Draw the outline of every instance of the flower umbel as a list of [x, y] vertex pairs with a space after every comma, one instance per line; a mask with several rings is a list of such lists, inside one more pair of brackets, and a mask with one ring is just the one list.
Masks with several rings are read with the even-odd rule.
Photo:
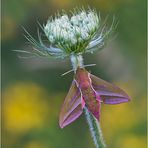
[[43, 31], [47, 39], [47, 42], [43, 42], [41, 38], [41, 34], [38, 29], [38, 37], [39, 41], [38, 41], [29, 34], [26, 29], [24, 29], [26, 33], [25, 38], [33, 45], [33, 49], [31, 52], [19, 50], [16, 50], [20, 52], [31, 54], [37, 56], [51, 57], [58, 58], [64, 58], [73, 55], [77, 55], [85, 53], [92, 53], [97, 50], [99, 50], [103, 48], [106, 42], [106, 39], [109, 37], [116, 27], [115, 19], [113, 17], [113, 22], [109, 28], [105, 27], [107, 25], [102, 23], [100, 15], [98, 15], [96, 11], [91, 9], [86, 10], [84, 9], [75, 9], [69, 16], [65, 11], [60, 14], [55, 15], [55, 17], [50, 17], [45, 25], [42, 26], [39, 24]]
[[[82, 10], [82, 11], [77, 12], [77, 14], [73, 14], [70, 18], [67, 14], [64, 14], [55, 18], [55, 19], [50, 18], [47, 22], [47, 23], [44, 27], [44, 31], [50, 43], [60, 48], [66, 52], [67, 53], [72, 53], [70, 52], [79, 53], [84, 52], [84, 51], [88, 45], [95, 35], [96, 31], [99, 29], [100, 25], [100, 19], [97, 14], [96, 12], [91, 10], [87, 11]], [[100, 38], [101, 40], [101, 35]]]

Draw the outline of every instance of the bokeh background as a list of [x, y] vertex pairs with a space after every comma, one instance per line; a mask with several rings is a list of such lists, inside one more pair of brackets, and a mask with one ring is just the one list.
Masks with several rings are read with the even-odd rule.
[[21, 26], [24, 26], [36, 39], [37, 35], [37, 21], [44, 25], [47, 19], [56, 12], [63, 9], [68, 10], [72, 9], [77, 6], [90, 6], [100, 12], [103, 19], [107, 15], [111, 16], [115, 15], [119, 22], [116, 32], [118, 34], [116, 38], [112, 38], [103, 50], [92, 55], [85, 55], [85, 64], [96, 63], [98, 66], [86, 68], [94, 74], [108, 81], [115, 83], [126, 91], [132, 98], [132, 102], [119, 105], [102, 105], [101, 114], [101, 125], [105, 141], [109, 148], [146, 148], [146, 81], [146, 0], [80, 0], [2, 0], [2, 59], [2, 144], [2, 148], [94, 148], [94, 147], [84, 115], [72, 124], [64, 129], [60, 129], [58, 123], [58, 117], [61, 106], [67, 93], [73, 77], [72, 73], [62, 77], [60, 75], [71, 68], [69, 59], [62, 61], [53, 60], [45, 58], [41, 59], [37, 58], [30, 58], [26, 59], [18, 58], [17, 54], [11, 50], [31, 49], [23, 36], [24, 32]]

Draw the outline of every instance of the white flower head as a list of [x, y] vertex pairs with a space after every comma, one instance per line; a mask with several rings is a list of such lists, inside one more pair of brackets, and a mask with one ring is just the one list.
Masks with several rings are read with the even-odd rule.
[[[58, 43], [58, 45], [55, 44], [55, 46], [61, 45], [64, 49], [65, 51], [76, 52], [74, 51], [80, 52], [86, 49], [84, 48], [86, 47], [89, 43], [92, 38], [93, 38], [95, 33], [98, 29], [100, 25], [98, 21], [99, 19], [97, 14], [94, 10], [90, 10], [88, 11], [82, 10], [71, 16], [69, 16], [65, 14], [59, 17], [54, 20], [48, 20], [47, 23], [44, 28], [44, 31], [51, 44]], [[79, 45], [81, 44], [81, 45], [85, 44], [85, 47], [83, 45], [83, 50], [82, 48], [81, 50], [82, 46]], [[60, 35], [61, 41], [60, 43], [59, 37]], [[50, 37], [53, 36], [52, 38]], [[52, 39], [54, 38], [55, 40]], [[56, 41], [57, 39], [57, 43]]]
[[106, 27], [106, 25], [102, 25], [101, 19], [100, 17], [95, 10], [89, 9], [88, 10], [82, 9], [77, 9], [70, 13], [71, 15], [66, 14], [65, 12], [60, 15], [60, 14], [56, 15], [55, 18], [51, 17], [43, 27], [40, 25], [44, 32], [48, 40], [48, 42], [44, 43], [43, 42], [41, 38], [41, 34], [38, 32], [39, 43], [36, 39], [35, 39], [24, 29], [27, 35], [26, 34], [26, 38], [34, 47], [34, 55], [45, 56], [51, 56], [57, 58], [64, 58], [73, 54], [77, 54], [79, 55], [88, 52], [88, 53], [92, 53], [97, 50], [102, 48], [104, 45], [106, 40], [109, 36], [114, 30], [117, 24], [115, 22], [113, 17], [113, 22], [108, 30]]

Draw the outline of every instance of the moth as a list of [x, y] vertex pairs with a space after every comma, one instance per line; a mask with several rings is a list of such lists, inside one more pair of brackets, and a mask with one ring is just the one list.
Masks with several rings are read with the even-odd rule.
[[74, 75], [74, 78], [68, 93], [62, 106], [59, 118], [59, 124], [61, 128], [63, 128], [71, 123], [77, 119], [83, 112], [84, 107], [87, 107], [88, 111], [92, 113], [95, 118], [99, 121], [100, 117], [100, 113], [101, 103], [108, 104], [118, 104], [130, 101], [131, 100], [129, 96], [121, 89], [113, 84], [112, 84], [101, 79], [91, 74], [84, 68], [82, 68], [78, 67]]

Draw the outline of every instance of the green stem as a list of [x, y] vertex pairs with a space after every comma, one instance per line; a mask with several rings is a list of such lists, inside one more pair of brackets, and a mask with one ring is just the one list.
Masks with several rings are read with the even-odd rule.
[[100, 124], [99, 123], [94, 117], [88, 110], [85, 106], [84, 110], [86, 118], [88, 123], [92, 138], [93, 138], [93, 141], [96, 147], [97, 148], [105, 148], [106, 147], [104, 142], [101, 130]]

